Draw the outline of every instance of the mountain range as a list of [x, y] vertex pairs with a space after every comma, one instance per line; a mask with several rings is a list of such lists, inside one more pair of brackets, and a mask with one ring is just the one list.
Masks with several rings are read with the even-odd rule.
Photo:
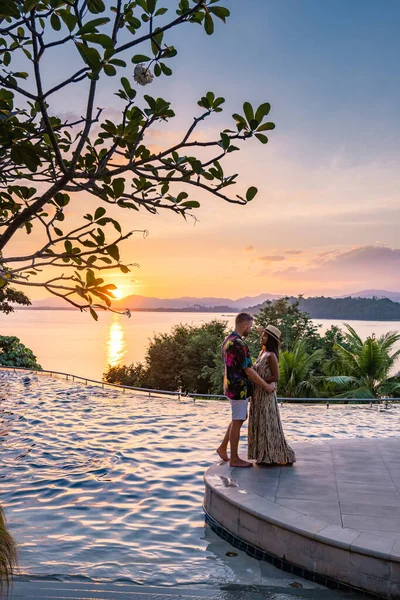
[[[273, 300], [281, 297], [284, 295], [264, 293], [257, 296], [247, 296], [236, 299], [213, 297], [204, 297], [200, 298], [187, 296], [178, 298], [166, 299], [136, 295], [131, 295], [121, 299], [113, 301], [113, 308], [117, 310], [123, 310], [127, 308], [134, 310], [148, 310], [163, 309], [180, 310], [194, 309], [199, 310], [203, 307], [208, 309], [215, 308], [238, 310], [243, 310], [249, 307], [259, 305], [268, 300]], [[382, 290], [373, 290], [365, 290], [341, 296], [336, 296], [336, 298], [371, 298], [375, 297], [380, 298], [388, 298], [395, 302], [400, 302], [400, 292], [393, 292]], [[43, 300], [33, 301], [31, 308], [42, 309], [65, 309], [70, 308], [62, 299], [51, 297]]]

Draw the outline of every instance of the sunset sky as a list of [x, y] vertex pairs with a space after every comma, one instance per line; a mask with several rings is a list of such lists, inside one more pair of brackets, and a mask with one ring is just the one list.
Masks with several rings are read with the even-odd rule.
[[[200, 27], [186, 25], [171, 32], [166, 41], [175, 44], [180, 54], [169, 63], [175, 76], [154, 81], [144, 92], [170, 100], [178, 116], [165, 127], [157, 129], [149, 139], [153, 147], [167, 148], [190, 124], [199, 111], [196, 102], [209, 89], [227, 99], [225, 111], [208, 119], [201, 130], [201, 138], [211, 138], [233, 123], [231, 113], [240, 112], [245, 99], [257, 105], [268, 100], [272, 106], [270, 117], [277, 124], [266, 147], [252, 140], [225, 162], [231, 173], [240, 173], [240, 183], [232, 194], [241, 193], [250, 185], [258, 186], [259, 194], [248, 207], [229, 205], [202, 193], [191, 195], [202, 202], [197, 224], [166, 213], [157, 216], [125, 211], [121, 218], [126, 228], [148, 229], [150, 234], [145, 240], [139, 233], [123, 246], [123, 260], [141, 265], [129, 275], [116, 274], [114, 280], [123, 295], [135, 293], [147, 296], [174, 297], [183, 295], [236, 297], [266, 293], [340, 294], [370, 288], [400, 291], [399, 193], [400, 187], [400, 121], [399, 34], [400, 4], [399, 0], [254, 0], [249, 2], [225, 0], [232, 14], [226, 25], [217, 22], [215, 35], [209, 38]], [[119, 101], [113, 94], [117, 79], [106, 78], [98, 101], [109, 118], [119, 114]], [[59, 114], [82, 115], [83, 97], [57, 97]], [[59, 81], [60, 69], [55, 52], [46, 72], [49, 84]], [[34, 243], [35, 236], [17, 242], [25, 248]], [[39, 291], [32, 299], [49, 295]], [[176, 4], [165, 0], [161, 5]]]

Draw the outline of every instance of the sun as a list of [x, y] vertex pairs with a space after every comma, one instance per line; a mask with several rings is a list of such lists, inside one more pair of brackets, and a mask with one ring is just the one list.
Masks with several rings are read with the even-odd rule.
[[118, 300], [123, 298], [124, 296], [124, 295], [123, 291], [119, 288], [117, 287], [116, 289], [112, 290], [112, 292], [115, 298], [116, 299]]

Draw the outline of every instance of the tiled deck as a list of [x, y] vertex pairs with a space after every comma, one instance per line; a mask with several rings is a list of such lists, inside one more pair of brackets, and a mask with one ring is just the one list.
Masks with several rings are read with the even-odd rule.
[[263, 551], [270, 559], [304, 569], [305, 574], [313, 574], [391, 599], [400, 598], [400, 437], [319, 441], [293, 444], [298, 462], [292, 467], [270, 467], [256, 466], [250, 469], [231, 469], [228, 463], [219, 463], [210, 468], [205, 475], [206, 490], [205, 501], [206, 513], [239, 541], [245, 542], [252, 551]]

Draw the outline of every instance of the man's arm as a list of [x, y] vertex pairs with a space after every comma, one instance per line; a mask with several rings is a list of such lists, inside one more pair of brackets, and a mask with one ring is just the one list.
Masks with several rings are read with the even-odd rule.
[[259, 386], [263, 388], [269, 393], [271, 393], [275, 391], [275, 385], [268, 383], [262, 379], [252, 367], [249, 367], [244, 369], [246, 374], [252, 382]]

